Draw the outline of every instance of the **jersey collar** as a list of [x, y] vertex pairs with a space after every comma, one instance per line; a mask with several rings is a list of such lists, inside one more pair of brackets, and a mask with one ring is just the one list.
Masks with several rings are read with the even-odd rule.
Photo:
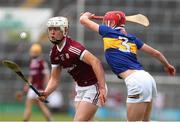
[[123, 27], [116, 27], [113, 29], [118, 30], [125, 30], [125, 28]]
[[122, 34], [126, 36], [128, 35], [124, 27], [116, 27], [115, 30], [121, 31]]
[[57, 44], [56, 46], [59, 52], [61, 52], [64, 47], [66, 43], [66, 37], [62, 40], [62, 44], [60, 48]]

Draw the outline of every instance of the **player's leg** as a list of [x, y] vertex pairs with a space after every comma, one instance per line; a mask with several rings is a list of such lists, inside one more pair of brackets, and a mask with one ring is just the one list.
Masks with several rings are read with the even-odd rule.
[[25, 105], [24, 117], [24, 121], [29, 121], [31, 116], [32, 109], [32, 105], [34, 101], [35, 95], [37, 95], [33, 92], [35, 91], [32, 91], [30, 88], [27, 93], [27, 95]]
[[[76, 111], [78, 107], [80, 102], [75, 102], [75, 111]], [[94, 116], [88, 121], [93, 122], [95, 122], [94, 117]]]
[[142, 103], [127, 103], [127, 117], [128, 121], [139, 121], [143, 120], [144, 114], [146, 111], [148, 104], [149, 103], [144, 102]]
[[148, 86], [153, 86], [151, 87], [152, 89], [151, 88], [152, 92], [150, 93], [152, 93], [151, 100], [148, 104], [146, 110], [142, 121], [147, 121], [145, 122], [150, 121], [151, 109], [152, 111], [153, 98], [155, 98], [157, 95], [157, 90], [156, 83], [153, 77], [148, 73], [149, 77], [150, 77], [151, 81], [152, 84]]
[[46, 105], [42, 102], [41, 101], [37, 101], [37, 103], [40, 109], [45, 117], [48, 121], [52, 121], [52, 118], [49, 110]]
[[146, 110], [147, 104], [144, 100], [146, 96], [144, 94], [144, 89], [143, 87], [145, 83], [143, 83], [145, 82], [138, 79], [140, 79], [139, 76], [138, 72], [136, 72], [134, 73], [127, 78], [126, 77], [125, 81], [127, 88], [128, 94], [127, 99], [126, 103], [127, 101], [127, 117], [128, 121], [142, 121], [142, 120], [144, 116], [144, 114]]
[[95, 114], [98, 108], [99, 104], [98, 98], [99, 94], [98, 87], [97, 85], [90, 85], [92, 86], [85, 87], [81, 88], [83, 87], [76, 86], [76, 91], [77, 93], [75, 97], [75, 103], [76, 101], [75, 105], [76, 111], [74, 118], [74, 122], [83, 121], [91, 121], [91, 122], [95, 119], [92, 118], [94, 118], [94, 114]]
[[152, 106], [152, 102], [146, 102], [142, 103], [129, 103], [127, 104], [127, 108], [128, 114], [127, 112], [128, 120], [129, 121], [141, 121], [141, 120], [145, 122], [146, 122], [150, 121], [150, 117]]
[[29, 120], [31, 116], [31, 112], [33, 100], [29, 98], [26, 99], [25, 107], [24, 116], [23, 120], [24, 122], [29, 121]]
[[96, 122], [94, 116], [87, 122]]
[[87, 121], [93, 120], [92, 117], [93, 119], [94, 115], [96, 112], [98, 108], [98, 106], [91, 103], [85, 101], [81, 101], [76, 109], [76, 113], [74, 118], [74, 122]]
[[142, 120], [142, 121], [146, 122], [150, 121], [150, 117], [152, 108], [152, 101], [148, 103], [146, 110], [144, 114], [144, 116]]
[[144, 71], [137, 71], [126, 78], [125, 80], [128, 91], [127, 104], [127, 112], [128, 121], [141, 121], [146, 117], [148, 116], [148, 119], [150, 116], [151, 109], [150, 102], [151, 104], [154, 89], [152, 88], [155, 86], [155, 82], [151, 75], [148, 73]]

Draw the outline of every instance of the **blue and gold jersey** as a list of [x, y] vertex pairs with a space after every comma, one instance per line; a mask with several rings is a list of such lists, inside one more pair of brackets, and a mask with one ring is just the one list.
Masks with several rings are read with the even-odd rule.
[[114, 73], [118, 75], [118, 74], [123, 72], [129, 69], [139, 70], [143, 69], [142, 65], [137, 61], [137, 57], [136, 56], [137, 50], [141, 48], [142, 47], [144, 43], [133, 35], [132, 34], [128, 34], [126, 35], [122, 33], [120, 29], [116, 28], [117, 29], [113, 29], [109, 27], [104, 25], [100, 25], [99, 28], [99, 33], [102, 37], [104, 42], [104, 46], [105, 56], [107, 61], [111, 68]]

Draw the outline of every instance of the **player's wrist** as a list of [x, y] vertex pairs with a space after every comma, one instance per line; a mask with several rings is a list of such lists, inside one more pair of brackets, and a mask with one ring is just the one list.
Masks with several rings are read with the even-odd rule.
[[103, 87], [99, 87], [99, 91], [103, 91], [107, 89], [106, 88], [102, 86]]
[[105, 89], [105, 84], [103, 83], [98, 83], [99, 90], [100, 89]]

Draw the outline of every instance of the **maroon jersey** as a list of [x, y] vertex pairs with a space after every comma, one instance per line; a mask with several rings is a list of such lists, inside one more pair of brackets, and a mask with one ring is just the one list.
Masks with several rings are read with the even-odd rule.
[[32, 80], [31, 82], [34, 87], [40, 90], [42, 90], [44, 85], [44, 77], [47, 72], [48, 74], [48, 68], [47, 64], [43, 59], [39, 58], [34, 58], [36, 59], [32, 59], [30, 62], [29, 68], [30, 70], [29, 75], [32, 79]]
[[82, 61], [82, 58], [86, 50], [84, 46], [83, 46], [79, 43], [78, 42], [73, 40], [70, 38], [65, 38], [61, 48], [60, 48], [56, 45], [53, 46], [51, 51], [50, 54], [50, 58], [52, 66], [53, 67], [55, 67], [59, 65], [64, 69], [67, 69], [67, 71], [73, 78], [77, 83], [80, 86], [87, 86], [92, 85], [96, 83], [97, 83], [97, 79], [91, 66], [87, 64]]

